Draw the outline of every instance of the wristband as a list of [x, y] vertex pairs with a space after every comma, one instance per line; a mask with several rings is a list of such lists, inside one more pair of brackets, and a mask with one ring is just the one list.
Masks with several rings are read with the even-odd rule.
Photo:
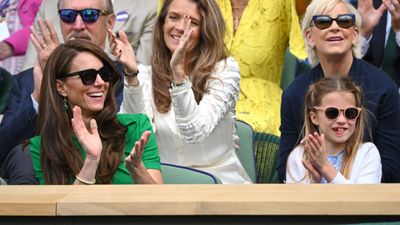
[[137, 76], [139, 72], [138, 68], [137, 71], [133, 73], [128, 72], [125, 70], [124, 69], [125, 76], [129, 77], [133, 77], [132, 78]]
[[96, 179], [95, 178], [89, 181], [79, 177], [80, 176], [76, 175], [76, 179], [80, 182], [87, 185], [91, 185], [96, 183]]
[[176, 88], [183, 85], [187, 82], [187, 79], [183, 79], [183, 80], [177, 82], [173, 80], [171, 83], [171, 87], [174, 88]]

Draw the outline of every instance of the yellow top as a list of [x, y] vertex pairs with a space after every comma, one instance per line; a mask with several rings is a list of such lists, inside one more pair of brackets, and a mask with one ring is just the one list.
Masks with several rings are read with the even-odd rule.
[[271, 133], [279, 136], [281, 95], [281, 76], [283, 67], [285, 50], [290, 44], [290, 50], [292, 54], [302, 59], [306, 58], [306, 54], [299, 21], [296, 10], [294, 0], [250, 0], [241, 17], [239, 26], [235, 34], [233, 32], [233, 18], [231, 4], [231, 0], [216, 0], [220, 6], [227, 28], [226, 44], [228, 48], [239, 63], [241, 72], [241, 80], [240, 85], [241, 93], [236, 107], [237, 117], [251, 124], [256, 132]]
[[[290, 50], [292, 54], [301, 59], [305, 59], [307, 57], [301, 32], [300, 24], [295, 5], [295, 0], [250, 0], [243, 13], [237, 31], [233, 35], [233, 20], [232, 9], [230, 0], [215, 0], [219, 5], [227, 27], [227, 33], [225, 38], [228, 49], [239, 63], [241, 72], [240, 91], [239, 100], [236, 107], [236, 112], [237, 118], [245, 121], [252, 125], [256, 132], [270, 133], [279, 136], [281, 95], [281, 77], [286, 49], [290, 44]], [[163, 1], [159, 0], [159, 10]]]

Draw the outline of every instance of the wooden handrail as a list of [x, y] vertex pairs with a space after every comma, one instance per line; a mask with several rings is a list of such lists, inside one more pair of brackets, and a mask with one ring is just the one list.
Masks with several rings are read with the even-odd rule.
[[358, 185], [295, 185], [273, 184], [254, 184], [250, 185], [123, 185], [35, 186], [0, 186], [0, 215], [15, 216], [21, 215], [40, 216], [85, 216], [108, 215], [112, 216], [121, 215], [400, 215], [400, 184]]

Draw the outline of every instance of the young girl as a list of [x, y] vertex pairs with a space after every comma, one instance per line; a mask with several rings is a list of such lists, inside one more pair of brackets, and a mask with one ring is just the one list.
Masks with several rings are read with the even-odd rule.
[[369, 142], [363, 143], [363, 137], [365, 122], [365, 110], [363, 106], [363, 96], [361, 88], [354, 84], [350, 79], [343, 76], [325, 77], [316, 83], [311, 85], [306, 96], [305, 103], [305, 137], [297, 147], [290, 154], [287, 162], [286, 179], [286, 183], [331, 183], [335, 184], [354, 183], [380, 183], [382, 174], [381, 167], [381, 160], [378, 150], [374, 144]]

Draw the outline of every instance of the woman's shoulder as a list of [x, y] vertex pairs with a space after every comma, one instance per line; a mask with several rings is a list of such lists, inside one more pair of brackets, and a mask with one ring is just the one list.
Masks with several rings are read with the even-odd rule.
[[[396, 87], [395, 83], [394, 82], [386, 72], [375, 66], [365, 61], [360, 59], [356, 59], [357, 67], [353, 79], [357, 82], [364, 82], [362, 83], [368, 82], [369, 85], [374, 88], [378, 87], [384, 89], [388, 88], [389, 87]], [[369, 86], [365, 87], [362, 88], [369, 88]]]
[[357, 151], [357, 153], [356, 157], [359, 158], [363, 159], [364, 162], [364, 159], [368, 159], [372, 160], [378, 158], [380, 158], [380, 154], [378, 149], [374, 143], [370, 142], [364, 142], [366, 143], [362, 143]]
[[375, 144], [371, 142], [364, 142], [366, 143], [362, 143], [359, 148], [358, 151], [360, 153], [368, 154], [372, 152], [375, 152], [379, 154], [379, 151]]
[[30, 150], [34, 153], [38, 153], [40, 152], [41, 138], [40, 136], [35, 136], [31, 138], [29, 143], [30, 147]]
[[304, 154], [304, 146], [300, 144], [298, 145], [290, 152], [289, 157], [293, 157], [295, 159], [302, 159]]
[[215, 69], [215, 73], [217, 77], [230, 77], [232, 76], [240, 78], [240, 68], [238, 63], [234, 57], [231, 56], [221, 60], [216, 64]]

